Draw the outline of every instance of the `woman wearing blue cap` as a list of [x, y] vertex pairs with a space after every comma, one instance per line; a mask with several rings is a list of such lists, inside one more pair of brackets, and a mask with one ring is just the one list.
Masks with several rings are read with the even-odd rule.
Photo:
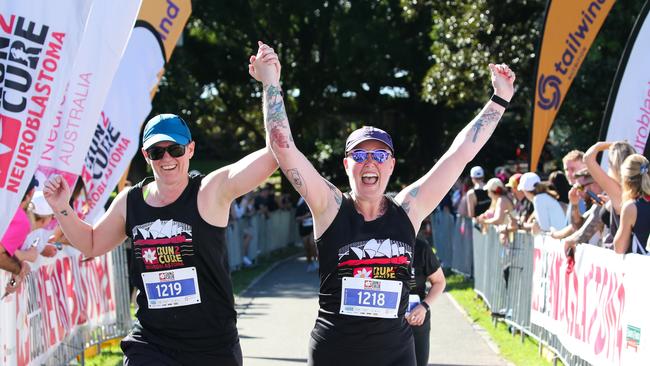
[[121, 343], [125, 365], [242, 365], [242, 356], [236, 326], [236, 318], [225, 236], [231, 202], [262, 183], [278, 166], [268, 148], [261, 149], [230, 165], [217, 170], [205, 176], [188, 174], [189, 164], [195, 148], [188, 125], [179, 117], [172, 114], [161, 114], [149, 120], [144, 129], [142, 153], [153, 171], [154, 177], [146, 179], [130, 189], [120, 192], [102, 218], [93, 226], [81, 221], [68, 204], [70, 189], [65, 180], [58, 176], [52, 177], [45, 185], [44, 194], [69, 241], [86, 256], [93, 257], [107, 253], [129, 237], [133, 241], [132, 268], [131, 277], [138, 289], [136, 323], [132, 331]]
[[423, 219], [429, 215], [493, 132], [513, 93], [514, 73], [505, 65], [489, 65], [495, 93], [483, 109], [459, 134], [450, 148], [427, 174], [403, 190], [393, 200], [384, 194], [395, 165], [395, 150], [390, 135], [379, 128], [366, 126], [352, 132], [346, 142], [343, 163], [352, 191], [344, 194], [320, 175], [295, 145], [291, 133], [280, 87], [280, 65], [274, 52], [269, 46], [261, 43], [257, 55], [251, 56], [249, 70], [252, 76], [263, 83], [265, 123], [269, 144], [283, 172], [308, 204], [314, 218], [314, 233], [319, 252], [320, 274], [319, 314], [310, 340], [309, 365], [322, 365], [416, 365], [412, 334], [409, 324], [421, 324], [430, 304], [423, 302], [419, 305], [426, 311], [413, 311], [410, 319], [404, 319], [413, 280], [412, 261], [416, 234]]

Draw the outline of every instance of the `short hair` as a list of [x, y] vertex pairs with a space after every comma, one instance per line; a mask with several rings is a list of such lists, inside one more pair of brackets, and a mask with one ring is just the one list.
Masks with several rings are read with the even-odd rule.
[[582, 161], [585, 153], [579, 150], [575, 149], [570, 151], [562, 158], [563, 165], [564, 164], [565, 164], [569, 161], [579, 160]]

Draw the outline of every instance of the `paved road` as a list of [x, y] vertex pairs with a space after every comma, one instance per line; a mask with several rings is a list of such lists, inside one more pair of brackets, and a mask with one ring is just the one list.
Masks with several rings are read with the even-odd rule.
[[[237, 298], [238, 322], [245, 366], [261, 366], [298, 365], [306, 363], [309, 337], [317, 312], [318, 274], [306, 272], [305, 257], [296, 257], [282, 263], [269, 272], [241, 296]], [[446, 293], [432, 307], [432, 330], [429, 366], [503, 366], [508, 365], [487, 342], [479, 329], [475, 329]]]

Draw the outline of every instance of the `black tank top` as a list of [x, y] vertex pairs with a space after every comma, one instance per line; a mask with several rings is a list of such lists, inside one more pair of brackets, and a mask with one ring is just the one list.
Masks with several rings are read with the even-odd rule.
[[[640, 197], [642, 198], [637, 199], [635, 203], [637, 211], [637, 215], [635, 223], [632, 229], [632, 231], [639, 241], [644, 250], [650, 235], [650, 196]], [[633, 245], [630, 245], [628, 252], [632, 252]]]
[[[414, 276], [412, 264], [415, 239], [414, 229], [405, 211], [391, 198], [386, 195], [388, 206], [385, 214], [375, 220], [368, 222], [356, 210], [349, 194], [345, 194], [339, 212], [330, 226], [316, 242], [319, 250], [320, 273], [319, 314], [311, 337], [317, 342], [321, 342], [344, 349], [354, 349], [395, 347], [411, 337], [411, 330], [404, 318], [408, 303], [409, 293], [414, 284]], [[403, 284], [401, 292], [398, 318], [394, 319], [363, 317], [344, 315], [340, 314], [342, 283], [342, 277], [368, 277], [401, 281]]]
[[[230, 351], [238, 339], [235, 310], [225, 237], [225, 228], [213, 226], [202, 219], [198, 211], [197, 198], [202, 176], [190, 177], [188, 185], [176, 201], [164, 207], [152, 207], [143, 200], [143, 187], [152, 180], [148, 178], [130, 189], [127, 198], [126, 232], [133, 242], [131, 278], [139, 291], [137, 301], [139, 309], [136, 314], [137, 320], [133, 333], [142, 335], [151, 342], [177, 350], [190, 351]], [[167, 296], [176, 291], [176, 296], [188, 288], [194, 288], [193, 281], [185, 279], [181, 286], [174, 283], [174, 278], [186, 277], [178, 274], [195, 273], [200, 299], [191, 304], [170, 307], [150, 308], [149, 301], [160, 295]], [[147, 285], [151, 299], [147, 298], [143, 276], [159, 278], [161, 286]], [[181, 296], [178, 301], [184, 302]]]
[[486, 190], [478, 188], [475, 188], [474, 191], [476, 196], [477, 202], [474, 211], [474, 217], [476, 217], [483, 213], [490, 207], [491, 201], [488, 195]]

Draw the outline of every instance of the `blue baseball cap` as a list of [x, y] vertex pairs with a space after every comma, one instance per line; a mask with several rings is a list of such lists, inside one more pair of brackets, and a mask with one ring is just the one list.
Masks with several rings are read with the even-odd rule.
[[370, 126], [364, 126], [352, 132], [348, 137], [346, 141], [346, 145], [345, 150], [346, 153], [353, 149], [357, 145], [362, 142], [368, 140], [376, 140], [381, 142], [387, 145], [390, 149], [394, 155], [394, 149], [392, 139], [388, 133], [378, 128]]
[[157, 143], [165, 141], [169, 141], [177, 143], [181, 145], [187, 145], [192, 140], [190, 131], [185, 121], [179, 116], [172, 114], [160, 114], [150, 119], [144, 127], [143, 138], [143, 148], [146, 149]]

